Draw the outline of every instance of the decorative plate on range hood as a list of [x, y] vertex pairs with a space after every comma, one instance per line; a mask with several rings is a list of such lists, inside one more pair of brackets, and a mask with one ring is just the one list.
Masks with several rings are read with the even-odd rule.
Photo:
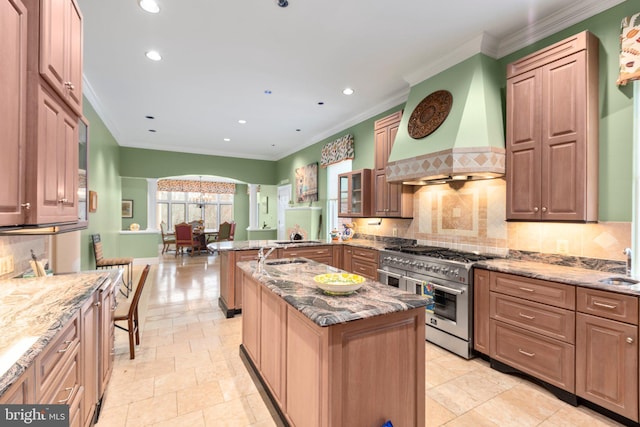
[[440, 90], [430, 94], [421, 101], [412, 112], [408, 122], [408, 132], [411, 137], [415, 139], [420, 139], [425, 137], [432, 133], [442, 124], [449, 114], [452, 104], [453, 98], [451, 92], [444, 90]]

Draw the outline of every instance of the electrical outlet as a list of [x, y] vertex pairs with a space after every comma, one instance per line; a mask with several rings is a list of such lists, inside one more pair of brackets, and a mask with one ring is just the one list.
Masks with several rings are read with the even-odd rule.
[[398, 233], [397, 232], [397, 228], [393, 228], [392, 231], [393, 237], [397, 237]]
[[14, 260], [13, 255], [6, 255], [8, 256], [0, 257], [0, 275], [3, 275], [8, 274], [14, 271]]
[[560, 254], [568, 254], [568, 240], [560, 239], [559, 238], [556, 242], [556, 252]]

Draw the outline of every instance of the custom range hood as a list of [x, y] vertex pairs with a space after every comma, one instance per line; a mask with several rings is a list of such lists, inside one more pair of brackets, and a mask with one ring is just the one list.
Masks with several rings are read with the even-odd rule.
[[[412, 87], [408, 97], [400, 126], [390, 155], [386, 173], [388, 182], [416, 185], [434, 184], [454, 180], [486, 179], [504, 176], [505, 166], [505, 144], [500, 82], [505, 79], [496, 61], [483, 53], [479, 53]], [[446, 119], [435, 131], [421, 139], [413, 139], [408, 133], [408, 124], [411, 114], [422, 100], [429, 95], [440, 90], [449, 91], [453, 98], [450, 111]]]

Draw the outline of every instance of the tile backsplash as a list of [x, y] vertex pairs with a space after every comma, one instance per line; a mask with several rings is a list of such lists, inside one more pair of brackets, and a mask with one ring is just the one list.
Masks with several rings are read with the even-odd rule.
[[623, 249], [631, 246], [631, 222], [602, 222], [593, 224], [506, 222], [506, 183], [504, 179], [470, 181], [420, 187], [414, 192], [414, 219], [383, 219], [380, 225], [369, 225], [367, 219], [356, 220], [359, 233], [384, 236], [394, 236], [416, 240], [421, 244], [444, 246], [460, 250], [477, 251], [506, 255], [509, 249], [513, 250], [615, 260], [624, 260]]
[[31, 250], [33, 250], [38, 259], [49, 259], [50, 243], [50, 236], [15, 236], [0, 236], [0, 258], [9, 255], [13, 255], [14, 259], [14, 271], [4, 275], [0, 275], [0, 279], [3, 279], [17, 276], [30, 268], [29, 261], [31, 258]]

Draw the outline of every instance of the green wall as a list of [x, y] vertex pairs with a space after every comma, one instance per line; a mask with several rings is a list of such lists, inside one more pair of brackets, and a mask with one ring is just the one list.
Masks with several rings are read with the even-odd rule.
[[119, 231], [121, 227], [121, 193], [119, 165], [119, 154], [120, 148], [114, 138], [108, 130], [91, 105], [85, 98], [83, 104], [84, 115], [89, 123], [89, 152], [88, 185], [89, 189], [98, 193], [98, 204], [96, 212], [88, 214], [89, 225], [87, 229], [81, 232], [81, 270], [95, 269], [95, 264], [90, 235], [96, 233], [100, 233], [105, 257], [119, 257]]
[[[133, 223], [139, 224], [140, 230], [144, 230], [148, 228], [147, 219], [148, 212], [147, 201], [148, 188], [147, 179], [122, 177], [121, 180], [121, 191], [123, 200], [133, 200], [133, 218], [122, 218], [122, 230], [129, 230], [130, 225]], [[160, 243], [160, 237], [157, 242]]]
[[161, 178], [170, 176], [193, 175], [207, 175], [231, 178], [247, 183], [264, 184], [275, 184], [276, 168], [276, 162], [271, 161], [257, 160], [173, 152], [122, 147], [120, 151], [120, 171], [122, 176], [146, 178]]
[[599, 221], [631, 221], [632, 209], [632, 132], [633, 114], [631, 86], [618, 88], [615, 83], [618, 75], [618, 68], [620, 23], [623, 17], [640, 12], [640, 2], [629, 0], [621, 4], [566, 29], [505, 57], [500, 59], [504, 74], [503, 82], [506, 78], [506, 65], [537, 50], [587, 29], [600, 39], [599, 60], [600, 64], [599, 71], [599, 103], [600, 107], [599, 136]]

